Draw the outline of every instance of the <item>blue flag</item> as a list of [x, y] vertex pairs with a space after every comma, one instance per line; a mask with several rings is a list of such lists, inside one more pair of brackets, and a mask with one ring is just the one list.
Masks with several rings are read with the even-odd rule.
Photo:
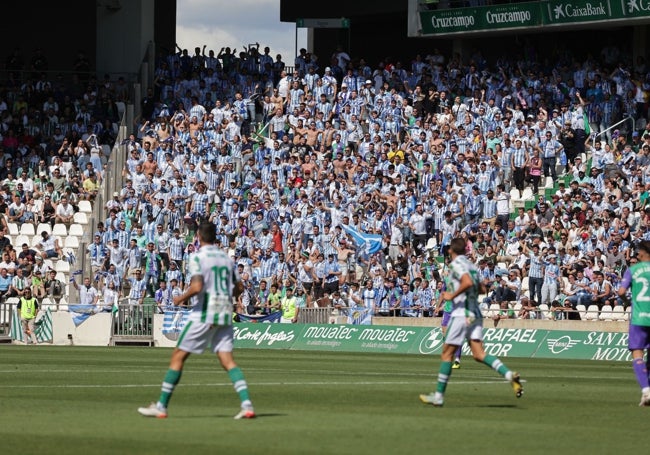
[[73, 323], [78, 326], [85, 321], [91, 316], [97, 313], [103, 311], [101, 307], [91, 304], [68, 304], [68, 310], [72, 317]]
[[280, 322], [281, 317], [282, 313], [281, 311], [276, 311], [268, 315], [246, 315], [238, 313], [237, 314], [240, 322], [249, 323], [276, 323]]
[[181, 309], [175, 308], [172, 310], [165, 309], [165, 312], [163, 320], [162, 333], [171, 339], [175, 336], [179, 335], [187, 323], [189, 315], [191, 311], [190, 309]]
[[346, 225], [342, 225], [343, 230], [349, 234], [352, 238], [358, 248], [365, 248], [368, 254], [374, 254], [382, 250], [382, 236], [377, 234], [369, 234], [357, 231], [357, 230], [351, 227]]
[[354, 307], [346, 310], [348, 316], [347, 323], [355, 325], [371, 325], [372, 315], [371, 311], [369, 309], [362, 307]]

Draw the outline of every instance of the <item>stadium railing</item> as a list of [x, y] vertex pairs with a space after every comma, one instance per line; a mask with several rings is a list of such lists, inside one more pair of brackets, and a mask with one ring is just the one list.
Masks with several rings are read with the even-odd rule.
[[0, 303], [0, 342], [11, 342], [11, 324], [13, 311], [15, 311], [14, 305], [6, 303]]
[[319, 308], [301, 308], [298, 317], [298, 323], [319, 324], [328, 324], [332, 315], [333, 307], [323, 307]]
[[110, 341], [110, 346], [125, 345], [143, 345], [154, 346], [153, 329], [153, 315], [155, 314], [156, 304], [146, 300], [142, 305], [119, 304], [116, 312], [113, 312], [111, 328], [112, 331]]

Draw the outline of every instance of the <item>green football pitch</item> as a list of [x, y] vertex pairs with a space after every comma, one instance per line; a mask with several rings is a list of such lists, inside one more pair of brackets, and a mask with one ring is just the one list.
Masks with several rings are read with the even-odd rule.
[[569, 453], [623, 453], [632, 449], [645, 450], [650, 408], [638, 408], [639, 392], [629, 363], [517, 359], [504, 359], [511, 369], [519, 371], [526, 382], [524, 397], [516, 399], [509, 384], [489, 368], [465, 358], [461, 370], [454, 370], [443, 409], [421, 404], [417, 394], [432, 391], [440, 359], [430, 356], [251, 350], [237, 350], [236, 357], [246, 376], [259, 419], [236, 421], [231, 418], [238, 410], [238, 400], [225, 372], [217, 368], [216, 358], [207, 354], [191, 357], [172, 400], [167, 420], [143, 418], [135, 410], [157, 399], [170, 354], [170, 349], [138, 348], [96, 348], [0, 345], [0, 446], [4, 453], [17, 454], [209, 454], [417, 454], [437, 452], [490, 454]]

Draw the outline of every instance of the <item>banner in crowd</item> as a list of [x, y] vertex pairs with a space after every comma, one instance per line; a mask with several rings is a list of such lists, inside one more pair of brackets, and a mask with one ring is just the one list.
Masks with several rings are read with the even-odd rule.
[[248, 315], [237, 313], [237, 315], [239, 322], [250, 323], [279, 323], [281, 319], [282, 313], [281, 311], [275, 311], [268, 315]]
[[368, 254], [374, 254], [382, 250], [382, 236], [377, 234], [369, 234], [357, 231], [356, 229], [350, 226], [346, 225], [342, 225], [343, 230], [350, 235], [358, 248], [365, 248]]
[[[255, 327], [244, 324], [235, 324], [235, 345], [238, 347], [359, 352], [407, 353], [411, 354], [432, 355], [440, 354], [444, 339], [440, 327], [385, 326], [286, 324], [268, 324], [263, 327]], [[483, 334], [484, 347], [488, 354], [503, 357], [548, 358], [620, 361], [631, 361], [631, 355], [627, 347], [628, 336], [626, 332], [580, 331], [570, 331], [523, 328], [485, 328]], [[469, 354], [469, 346], [463, 346], [463, 351]]]
[[175, 311], [166, 310], [164, 314], [162, 332], [168, 339], [176, 340], [185, 326], [191, 312], [191, 309], [175, 309]]
[[[53, 328], [51, 312], [48, 307], [45, 312], [41, 312], [42, 316], [35, 321], [35, 333], [38, 343], [42, 343], [51, 341], [53, 337]], [[23, 343], [26, 341], [23, 332], [20, 317], [20, 311], [14, 307], [12, 314], [12, 319], [10, 335], [12, 339]]]
[[369, 309], [365, 308], [350, 308], [345, 310], [347, 313], [347, 323], [353, 325], [370, 325], [372, 322], [372, 313]]
[[75, 326], [78, 326], [87, 320], [91, 316], [100, 312], [102, 312], [102, 307], [92, 304], [68, 304], [68, 310], [72, 317], [73, 322]]

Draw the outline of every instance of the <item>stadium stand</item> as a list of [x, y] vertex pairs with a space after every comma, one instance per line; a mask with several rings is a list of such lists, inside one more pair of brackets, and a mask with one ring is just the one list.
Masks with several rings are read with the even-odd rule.
[[[646, 97], [650, 89], [646, 64], [622, 56], [614, 65], [598, 55], [540, 55], [537, 60], [476, 60], [475, 56], [406, 56], [371, 66], [354, 56], [345, 68], [300, 56], [292, 67], [268, 60], [251, 45], [239, 55], [188, 56], [181, 51], [157, 59], [154, 85], [142, 97], [140, 123], [129, 138], [116, 145], [127, 156], [121, 175], [125, 183], [101, 208], [102, 219], [96, 219], [93, 192], [97, 181], [101, 184], [105, 164], [117, 137], [119, 114], [125, 112], [125, 97], [115, 81], [101, 83], [90, 77], [80, 93], [77, 86], [39, 94], [32, 80], [5, 86], [0, 109], [23, 123], [8, 125], [2, 131], [1, 193], [5, 200], [4, 223], [12, 251], [24, 243], [41, 244], [41, 233], [46, 230], [63, 248], [44, 264], [62, 274], [66, 284], [74, 277], [74, 259], [82, 256], [92, 264], [92, 284], [102, 294], [107, 280], [118, 280], [120, 296], [133, 298], [138, 291], [154, 299], [160, 279], [170, 283], [175, 277], [181, 290], [187, 282], [187, 257], [195, 246], [193, 233], [198, 221], [215, 223], [221, 244], [240, 266], [248, 290], [239, 303], [238, 311], [258, 313], [265, 311], [272, 285], [281, 293], [289, 286], [309, 291], [301, 294], [301, 306], [317, 306], [339, 291], [345, 303], [361, 297], [353, 284], [371, 280], [376, 297], [368, 312], [386, 304], [392, 308], [419, 307], [400, 315], [428, 315], [448, 271], [445, 252], [451, 238], [463, 235], [468, 240], [467, 257], [476, 264], [489, 299], [496, 288], [498, 270], [516, 270], [521, 286], [515, 306], [521, 297], [531, 297], [546, 315], [556, 299], [584, 319], [618, 319], [623, 305], [615, 296], [625, 270], [635, 262], [634, 241], [650, 237], [646, 176], [650, 164], [650, 127]], [[539, 293], [529, 274], [535, 244], [541, 260], [544, 282]], [[98, 243], [80, 252], [79, 240], [91, 229]], [[134, 284], [133, 270], [151, 271], [144, 287]], [[604, 317], [608, 305], [617, 317]], [[330, 286], [311, 286], [324, 278]], [[65, 195], [72, 212], [61, 201]]]

